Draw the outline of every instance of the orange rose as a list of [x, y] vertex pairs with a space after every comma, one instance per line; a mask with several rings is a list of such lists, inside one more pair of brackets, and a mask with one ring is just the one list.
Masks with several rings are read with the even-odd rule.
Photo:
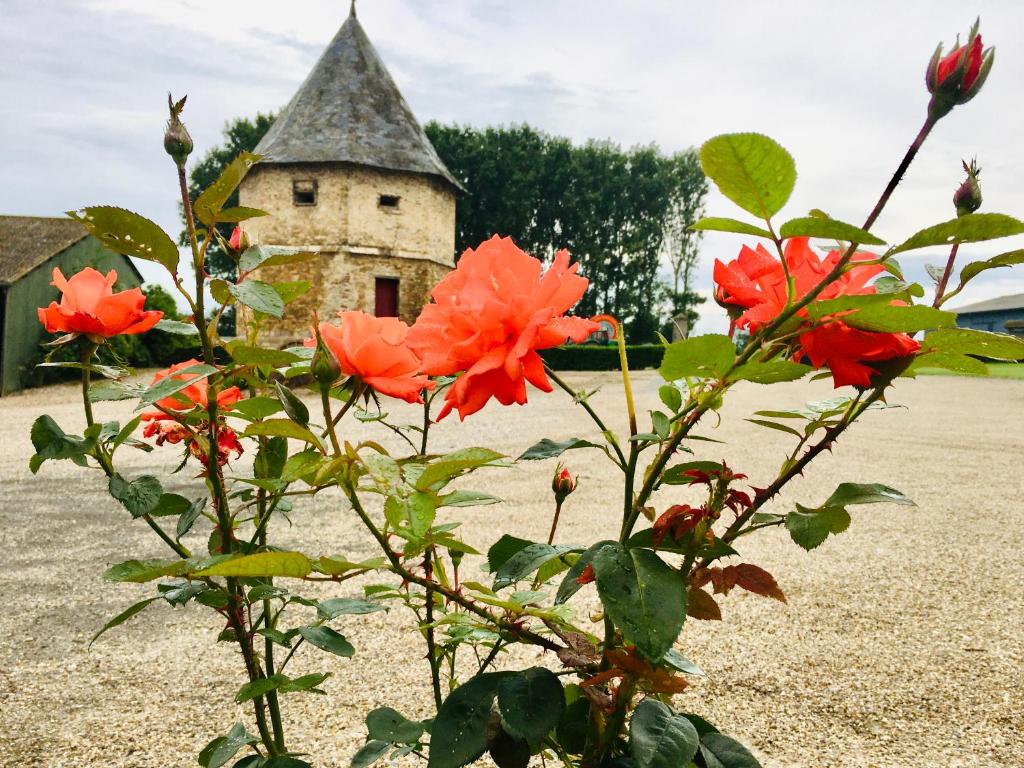
[[590, 320], [563, 316], [582, 296], [589, 282], [577, 274], [578, 264], [570, 265], [568, 252], [561, 249], [545, 272], [539, 260], [521, 251], [510, 238], [493, 237], [476, 248], [465, 251], [456, 268], [431, 291], [435, 303], [426, 306], [410, 331], [408, 344], [423, 360], [423, 370], [431, 375], [461, 374], [445, 395], [446, 401], [438, 420], [457, 408], [461, 419], [481, 409], [492, 396], [504, 405], [526, 403], [526, 381], [544, 391], [552, 391], [537, 350], [558, 346], [570, 339], [580, 343], [601, 327]]
[[[361, 311], [343, 311], [338, 314], [342, 324], [320, 323], [319, 330], [323, 341], [336, 359], [343, 374], [357, 377], [377, 392], [413, 403], [422, 403], [422, 389], [435, 387], [426, 375], [421, 375], [420, 360], [406, 344], [409, 327], [399, 319], [392, 317], [375, 317]], [[309, 338], [303, 343], [308, 347], [316, 347], [316, 338]]]
[[[828, 319], [801, 334], [793, 357], [807, 356], [816, 368], [829, 367], [835, 386], [850, 385], [867, 387], [877, 371], [869, 364], [913, 355], [921, 345], [906, 334], [870, 332], [852, 328], [837, 317]], [[717, 301], [736, 315], [735, 325], [753, 332], [768, 324], [785, 309], [787, 298], [786, 276], [781, 263], [759, 244], [755, 250], [744, 246], [737, 258], [728, 264], [716, 260], [714, 268]], [[810, 248], [807, 237], [794, 237], [785, 242], [784, 257], [794, 284], [794, 299], [800, 299], [825, 278], [843, 255], [836, 249], [822, 259]], [[841, 296], [875, 294], [877, 289], [867, 282], [885, 269], [879, 264], [857, 264], [877, 259], [870, 252], [857, 252], [853, 257], [850, 268], [818, 295], [814, 301], [823, 301]], [[807, 317], [807, 310], [801, 310], [800, 317]]]
[[[205, 377], [199, 378], [199, 374], [178, 372], [199, 364], [199, 360], [191, 359], [174, 365], [167, 369], [157, 372], [151, 382], [151, 386], [168, 377], [183, 381], [195, 381], [173, 395], [156, 401], [156, 405], [165, 410], [182, 413], [198, 406], [205, 410], [208, 406], [208, 383]], [[242, 398], [242, 392], [236, 385], [220, 391], [217, 396], [217, 406], [220, 411], [228, 410]], [[161, 411], [142, 413], [142, 420], [157, 420], [170, 419], [171, 417]]]
[[144, 311], [145, 296], [138, 287], [116, 293], [111, 290], [117, 279], [117, 271], [111, 270], [105, 276], [93, 268], [87, 267], [66, 280], [59, 268], [54, 268], [52, 285], [58, 288], [63, 294], [59, 305], [52, 301], [48, 307], [38, 309], [38, 318], [48, 332], [89, 334], [106, 338], [122, 334], [137, 334], [150, 330], [163, 316], [162, 311]]

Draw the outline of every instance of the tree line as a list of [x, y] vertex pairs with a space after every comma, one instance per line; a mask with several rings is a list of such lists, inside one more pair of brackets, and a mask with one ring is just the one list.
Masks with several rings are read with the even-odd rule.
[[[687, 228], [702, 215], [707, 183], [693, 149], [666, 155], [654, 144], [625, 149], [614, 142], [592, 140], [579, 145], [564, 137], [552, 136], [524, 124], [485, 128], [430, 122], [424, 128], [442, 160], [467, 191], [458, 200], [456, 210], [456, 255], [496, 234], [511, 236], [524, 251], [549, 259], [557, 249], [567, 248], [592, 285], [575, 311], [579, 315], [612, 314], [624, 322], [630, 342], [652, 341], [658, 331], [669, 333], [669, 317], [683, 312], [693, 324], [701, 298], [693, 289], [692, 280], [700, 235]], [[198, 190], [241, 150], [252, 150], [273, 121], [269, 115], [258, 115], [255, 119], [239, 118], [225, 128], [223, 145], [211, 149], [192, 172], [192, 186]], [[229, 275], [232, 265], [227, 257], [216, 254], [211, 266]], [[662, 278], [666, 267], [671, 279]]]

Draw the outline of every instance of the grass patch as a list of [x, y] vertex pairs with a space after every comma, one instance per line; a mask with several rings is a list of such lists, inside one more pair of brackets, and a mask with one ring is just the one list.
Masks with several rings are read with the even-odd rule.
[[[1024, 363], [989, 363], [987, 366], [991, 377], [996, 378], [1015, 379], [1024, 380]], [[922, 368], [917, 371], [917, 375], [961, 376], [970, 376], [970, 374], [961, 373], [938, 368]]]

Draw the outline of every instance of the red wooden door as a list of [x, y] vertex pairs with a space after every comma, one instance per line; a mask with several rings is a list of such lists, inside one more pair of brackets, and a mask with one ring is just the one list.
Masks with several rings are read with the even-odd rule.
[[378, 317], [398, 317], [398, 291], [399, 281], [395, 278], [376, 277], [375, 282], [375, 315]]

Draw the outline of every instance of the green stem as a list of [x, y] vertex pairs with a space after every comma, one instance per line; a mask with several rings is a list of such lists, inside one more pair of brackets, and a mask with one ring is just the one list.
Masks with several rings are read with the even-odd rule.
[[[207, 380], [208, 446], [206, 453], [206, 473], [217, 518], [223, 554], [230, 554], [233, 549], [234, 533], [219, 460], [217, 408], [218, 382], [213, 376]], [[177, 167], [180, 193], [193, 260], [196, 287], [194, 320], [202, 346], [204, 363], [214, 367], [216, 363], [210, 332], [205, 317], [205, 272], [204, 257], [215, 223], [210, 223], [203, 249], [199, 248], [192, 206], [189, 195], [184, 163]], [[242, 608], [245, 604], [245, 596], [236, 577], [226, 579], [229, 604], [225, 612], [240, 649], [250, 682], [255, 682], [263, 678]], [[277, 745], [271, 734], [266, 721], [265, 700], [263, 695], [253, 698], [254, 714], [262, 742], [271, 756], [278, 754]]]
[[[425, 632], [432, 687], [435, 705], [435, 711], [440, 711], [443, 702], [440, 677], [440, 662], [436, 654], [435, 629], [433, 623], [433, 611], [434, 589], [429, 585], [425, 590]], [[428, 547], [424, 555], [423, 565], [426, 579], [429, 583], [433, 581], [433, 547]]]
[[335, 456], [341, 455], [341, 450], [335, 427], [335, 423], [332, 418], [330, 401], [329, 388], [325, 386], [321, 386], [320, 390], [322, 409], [326, 425], [326, 432], [330, 439]]

